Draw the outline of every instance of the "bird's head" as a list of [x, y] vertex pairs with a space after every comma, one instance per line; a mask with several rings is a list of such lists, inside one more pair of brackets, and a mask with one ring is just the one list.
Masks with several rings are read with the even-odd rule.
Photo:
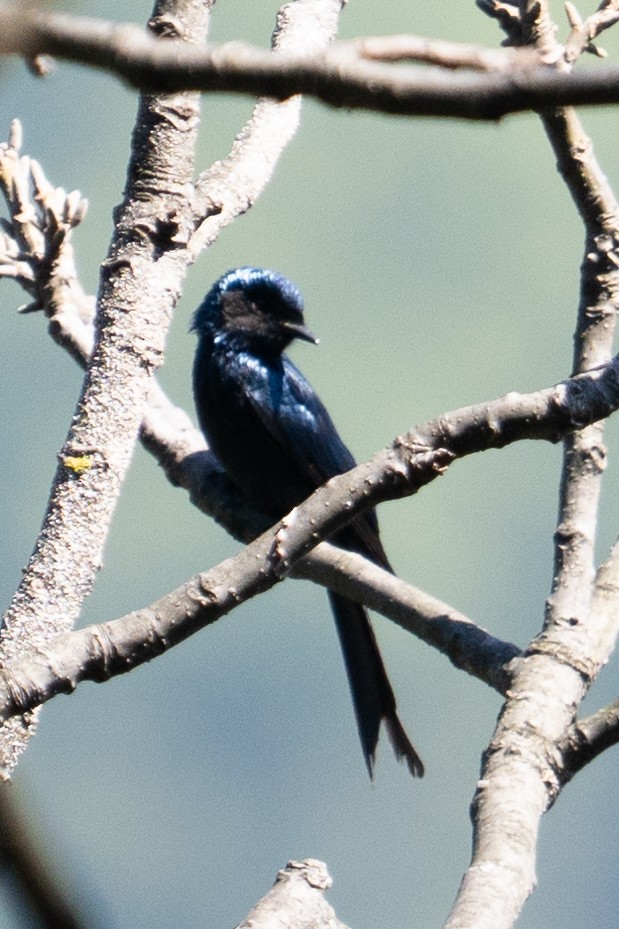
[[297, 287], [283, 275], [274, 271], [244, 267], [227, 272], [212, 287], [194, 315], [192, 327], [200, 335], [208, 335], [216, 342], [220, 340], [239, 340], [249, 348], [263, 354], [279, 354], [296, 338], [314, 343], [318, 342], [305, 324], [303, 314], [303, 299]]

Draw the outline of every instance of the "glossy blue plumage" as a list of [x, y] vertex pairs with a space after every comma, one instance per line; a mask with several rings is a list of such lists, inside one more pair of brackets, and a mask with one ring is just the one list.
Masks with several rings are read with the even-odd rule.
[[[324, 405], [303, 375], [283, 352], [293, 338], [316, 342], [304, 323], [302, 294], [285, 276], [272, 271], [242, 267], [227, 273], [214, 284], [194, 316], [193, 327], [199, 337], [193, 373], [194, 394], [199, 421], [211, 448], [239, 488], [264, 512], [276, 520], [287, 513], [327, 480], [354, 467], [354, 459], [342, 441]], [[372, 775], [380, 723], [384, 721], [397, 757], [405, 759], [412, 774], [421, 775], [424, 768], [397, 717], [395, 700], [366, 611], [360, 605], [329, 592], [342, 647], [366, 763]], [[384, 567], [391, 569], [379, 539], [375, 513], [368, 511], [331, 539], [338, 545], [357, 551]]]

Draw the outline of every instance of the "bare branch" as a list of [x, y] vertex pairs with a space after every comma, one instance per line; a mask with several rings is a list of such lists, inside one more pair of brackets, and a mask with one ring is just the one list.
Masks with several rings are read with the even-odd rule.
[[[68, 194], [61, 188], [55, 188], [49, 183], [37, 162], [25, 156], [20, 157], [22, 134], [20, 121], [14, 120], [10, 127], [8, 143], [0, 145], [0, 188], [9, 209], [9, 219], [2, 222], [4, 233], [0, 242], [0, 276], [11, 277], [33, 296], [39, 297], [39, 278], [48, 281], [53, 275], [52, 267], [61, 260], [63, 252], [68, 251], [71, 232], [83, 219], [87, 210], [87, 202], [76, 190]], [[34, 309], [41, 309], [38, 302]], [[69, 263], [72, 256], [69, 251]]]
[[507, 36], [504, 45], [527, 46], [538, 50], [547, 64], [555, 64], [562, 58], [563, 50], [556, 41], [557, 28], [552, 19], [547, 0], [476, 0], [477, 6], [488, 15], [496, 19]]
[[[128, 465], [153, 371], [161, 359], [164, 337], [185, 270], [197, 252], [196, 242], [187, 248], [197, 218], [195, 204], [189, 201], [193, 171], [193, 141], [197, 127], [197, 99], [186, 95], [143, 99], [137, 124], [125, 202], [117, 212], [115, 238], [103, 269], [100, 302], [101, 337], [89, 366], [84, 392], [67, 442], [61, 453], [57, 482], [39, 543], [8, 614], [2, 640], [5, 662], [31, 643], [36, 644], [69, 627], [91, 586], [98, 564], [117, 492]], [[204, 24], [210, 4], [199, 0], [181, 0], [184, 6], [172, 20], [165, 11], [152, 17], [151, 28], [167, 35], [186, 21], [186, 38], [196, 34], [196, 23]], [[296, 5], [327, 25], [321, 40], [329, 41], [337, 20], [332, 13], [341, 7], [340, 0], [296, 0]], [[7, 748], [2, 765], [5, 775], [14, 764], [28, 734], [27, 724], [15, 723], [15, 738]], [[186, 454], [195, 451], [195, 431], [188, 425], [180, 441]], [[151, 394], [159, 424], [167, 402], [155, 386]], [[251, 185], [255, 198], [269, 178], [263, 174], [258, 181], [249, 172], [244, 182]], [[82, 359], [90, 345], [72, 335], [68, 345]], [[287, 138], [270, 148], [271, 170]], [[63, 595], [52, 595], [56, 581], [63, 585]], [[75, 333], [76, 313], [72, 313], [70, 327]], [[54, 316], [58, 332], [65, 329]], [[238, 209], [229, 213], [227, 220], [238, 214]], [[84, 534], [90, 546], [84, 547]]]
[[[586, 419], [607, 414], [610, 395], [619, 407], [619, 356], [604, 369], [529, 395], [508, 394], [505, 398], [451, 412], [401, 437], [369, 461], [328, 482], [280, 522], [237, 555], [157, 601], [149, 607], [104, 624], [60, 636], [21, 659], [15, 659], [0, 677], [0, 719], [25, 711], [59, 693], [71, 691], [83, 679], [105, 680], [148, 661], [285, 577], [318, 541], [331, 535], [364, 510], [380, 502], [409, 495], [437, 478], [455, 458], [529, 438], [556, 441], [558, 430], [580, 426]], [[518, 651], [483, 632], [452, 611], [443, 612], [441, 603], [426, 600], [414, 616], [420, 598], [415, 590], [407, 604], [405, 586], [394, 578], [391, 585], [383, 581], [383, 594], [375, 595], [378, 607], [393, 594], [396, 602], [384, 611], [434, 645], [445, 651], [455, 663], [502, 690], [512, 687], [509, 670], [498, 661], [512, 662]], [[361, 589], [353, 583], [346, 591], [359, 598]], [[568, 645], [564, 645], [564, 659], [567, 663]], [[340, 584], [332, 575], [328, 583]]]
[[570, 34], [565, 44], [565, 61], [569, 64], [576, 60], [583, 52], [588, 52], [600, 57], [606, 57], [606, 52], [595, 44], [594, 40], [605, 30], [609, 28], [619, 21], [619, 3], [615, 0], [602, 0], [596, 12], [588, 17], [583, 21], [574, 5], [570, 2], [565, 2], [566, 10], [571, 28]]
[[[595, 157], [590, 139], [586, 136], [576, 112], [569, 108], [542, 112], [541, 119], [557, 159], [558, 167], [585, 226], [585, 253], [581, 271], [581, 286], [577, 325], [574, 340], [574, 372], [583, 372], [605, 363], [611, 355], [619, 302], [619, 204]], [[572, 643], [581, 634], [589, 641], [604, 624], [614, 629], [614, 623], [607, 624], [608, 609], [598, 610], [591, 600], [595, 570], [595, 536], [601, 480], [606, 458], [601, 421], [566, 438], [558, 524], [555, 536], [555, 566], [552, 593], [548, 600], [544, 632], [535, 640], [534, 648], [551, 654], [562, 645], [565, 626], [570, 626]], [[516, 29], [521, 40], [535, 42], [542, 35], [545, 55], [556, 60], [558, 67], [565, 68], [558, 44], [553, 50], [554, 30], [547, 3], [531, 4], [535, 14], [529, 21], [523, 14], [516, 24], [513, 18], [502, 24], [512, 39]], [[575, 8], [567, 8], [573, 26], [593, 37], [602, 29], [619, 5], [613, 0], [604, 0], [588, 24], [579, 24]], [[613, 559], [619, 557], [616, 545], [606, 568], [598, 574], [598, 580], [608, 592], [609, 576], [615, 569]], [[605, 658], [613, 646], [605, 638]], [[595, 649], [592, 666], [597, 667], [599, 656]], [[586, 649], [578, 646], [576, 650], [583, 657]]]
[[[285, 575], [273, 554], [282, 531], [279, 525], [253, 542], [243, 551], [183, 585], [147, 607], [113, 620], [58, 636], [45, 646], [27, 653], [0, 672], [0, 722], [36, 707], [62, 693], [71, 693], [81, 681], [106, 681], [153, 659], [224, 616], [240, 604], [277, 583]], [[521, 654], [517, 648], [486, 633], [461, 614], [360, 557], [322, 543], [296, 569], [299, 576], [320, 578], [320, 582], [372, 606], [445, 654], [457, 666], [504, 693], [510, 685], [509, 663]], [[291, 570], [303, 554], [303, 539], [289, 558]], [[311, 506], [312, 513], [321, 505], [319, 501]], [[308, 504], [304, 504], [301, 512], [309, 512]]]
[[[136, 27], [45, 12], [27, 13], [15, 20], [12, 6], [0, 5], [0, 53], [25, 55], [48, 54], [113, 72], [135, 87], [152, 92], [192, 90], [239, 93], [285, 99], [300, 94], [312, 96], [333, 107], [358, 108], [396, 114], [453, 117], [468, 119], [494, 120], [511, 113], [562, 105], [606, 104], [619, 102], [619, 67], [570, 74], [530, 65], [536, 58], [529, 53], [513, 60], [521, 64], [507, 71], [479, 73], [463, 70], [454, 73], [388, 64], [363, 58], [354, 43], [343, 43], [317, 54], [296, 51], [279, 55], [237, 42], [205, 49], [194, 49], [181, 43], [157, 44]], [[564, 52], [554, 41], [554, 32], [543, 17], [531, 16], [533, 26], [546, 42], [541, 48], [543, 61], [548, 65]], [[492, 52], [480, 54], [463, 45], [458, 66], [479, 67], [483, 57], [488, 66]], [[435, 47], [433, 52], [405, 57], [449, 59], [451, 68], [458, 61], [456, 52]], [[521, 25], [513, 31], [512, 44], [523, 44]], [[558, 49], [553, 59], [548, 48]], [[502, 10], [510, 5], [496, 4]]]
[[[548, 601], [544, 629], [526, 651], [523, 659], [512, 664], [512, 682], [491, 743], [485, 754], [481, 779], [474, 802], [474, 854], [446, 927], [510, 928], [534, 885], [537, 836], [541, 815], [551, 806], [568, 777], [565, 756], [559, 748], [571, 728], [577, 707], [611, 652], [619, 632], [619, 614], [616, 595], [604, 599], [605, 611], [592, 598], [595, 534], [601, 475], [605, 459], [601, 423], [571, 434], [566, 440], [558, 527], [555, 537], [555, 568], [552, 594]], [[573, 110], [542, 109], [541, 117], [554, 149], [560, 169], [586, 226], [586, 253], [582, 271], [580, 307], [575, 342], [574, 371], [592, 370], [610, 356], [619, 289], [618, 264], [619, 227], [617, 203]], [[513, 44], [532, 43], [548, 63], [555, 62], [559, 73], [568, 69], [563, 48], [555, 40], [555, 29], [545, 0], [503, 4], [492, 0], [479, 4], [498, 19]]]
[[454, 666], [478, 678], [501, 693], [505, 693], [510, 686], [511, 678], [508, 666], [513, 659], [521, 655], [520, 649], [510, 643], [501, 641], [478, 626], [457, 610], [366, 560], [360, 555], [323, 543], [307, 555], [292, 571], [292, 576], [314, 580], [365, 605], [397, 623], [401, 627], [447, 656]]
[[538, 66], [541, 62], [540, 55], [530, 48], [508, 49], [496, 49], [402, 34], [398, 35], [367, 37], [356, 39], [349, 42], [339, 42], [334, 46], [337, 52], [348, 48], [362, 59], [386, 62], [391, 61], [418, 61], [449, 69], [460, 69], [465, 68], [484, 71], [507, 72]]
[[603, 752], [619, 743], [619, 699], [601, 709], [594, 714], [574, 724], [557, 747], [557, 775], [563, 786], [567, 783], [580, 771]]
[[560, 787], [555, 771], [553, 751], [573, 721], [574, 706], [582, 700], [587, 686], [577, 670], [549, 655], [532, 655], [513, 661], [510, 695], [503, 708], [492, 740], [483, 758], [483, 768], [473, 803], [474, 838], [473, 857], [464, 877], [445, 929], [509, 929], [514, 923], [526, 899], [535, 887], [535, 866], [537, 838], [541, 816], [550, 806]]
[[[36, 647], [72, 625], [93, 584], [119, 489], [129, 464], [152, 371], [161, 360], [165, 334], [186, 264], [180, 258], [176, 239], [186, 203], [186, 190], [193, 176], [193, 143], [197, 130], [198, 97], [186, 94], [141, 100], [124, 202], [117, 212], [117, 223], [108, 261], [103, 270], [100, 293], [99, 336], [87, 372], [80, 400], [62, 451], [46, 515], [33, 555], [5, 617], [0, 646], [1, 661], [7, 664], [29, 646]], [[29, 738], [31, 719], [24, 717], [3, 728], [0, 744], [0, 770], [6, 778]], [[202, 38], [208, 21], [208, 6], [196, 0], [179, 0], [177, 24], [189, 40]], [[155, 15], [152, 28], [158, 28], [167, 14]], [[174, 182], [167, 176], [174, 164]]]
[[[555, 564], [552, 593], [548, 599], [544, 629], [531, 648], [550, 654], [562, 654], [566, 627], [570, 628], [570, 643], [574, 654], [578, 654], [582, 673], [586, 676], [597, 673], [600, 661], [607, 660], [615, 639], [600, 633], [600, 629], [616, 630], [616, 622], [609, 622], [608, 610], [598, 612], [592, 598], [595, 569], [595, 541], [599, 497], [606, 458], [602, 421], [567, 436], [565, 446], [558, 523], [555, 535]], [[609, 184], [596, 159], [591, 144], [575, 112], [570, 108], [541, 113], [541, 118], [557, 159], [558, 167], [585, 225], [585, 254], [581, 270], [581, 285], [577, 324], [574, 339], [574, 372], [584, 372], [604, 363], [611, 357], [619, 300], [619, 205]], [[537, 11], [536, 28], [530, 27], [527, 38], [535, 43], [539, 24], [543, 22], [544, 50], [548, 56], [557, 58], [558, 67], [565, 67], [559, 56], [560, 47], [552, 48], [554, 29], [546, 3], [540, 3]], [[584, 30], [593, 37], [619, 4], [605, 0]], [[608, 574], [614, 569], [611, 562], [602, 574], [608, 591]], [[576, 10], [571, 9], [571, 16], [575, 27]]]
[[302, 861], [289, 861], [285, 869], [279, 871], [274, 885], [235, 929], [272, 929], [276, 926], [280, 929], [348, 929], [336, 916], [334, 911], [324, 898], [324, 891], [331, 887], [332, 881], [325, 864], [314, 859], [306, 859]]
[[53, 187], [46, 178], [42, 168], [36, 161], [20, 154], [22, 137], [21, 124], [15, 119], [11, 125], [8, 143], [0, 145], [0, 190], [7, 204], [9, 218], [0, 220], [5, 233], [0, 237], [0, 275], [15, 279], [32, 298], [32, 303], [22, 308], [23, 312], [43, 310], [50, 319], [50, 331], [54, 339], [66, 349], [81, 366], [85, 367], [94, 343], [94, 299], [85, 295], [78, 280], [71, 241], [72, 229], [84, 219], [88, 202], [76, 191], [66, 194], [63, 189]]
[[[213, 243], [223, 228], [239, 215], [247, 211], [269, 181], [281, 153], [298, 129], [301, 107], [301, 98], [297, 96], [281, 101], [265, 98], [257, 101], [250, 118], [234, 141], [229, 155], [200, 174], [195, 185], [195, 230], [188, 244], [191, 260]], [[278, 60], [285, 54], [304, 55], [319, 53], [335, 37], [342, 0], [297, 0], [284, 6], [279, 12], [273, 38], [273, 53], [266, 53], [270, 59]]]
[[[619, 206], [608, 183], [595, 158], [590, 141], [586, 136], [574, 111], [569, 109], [542, 115], [543, 123], [556, 155], [560, 170], [576, 203], [585, 225], [585, 253], [581, 269], [581, 284], [577, 323], [574, 338], [574, 372], [584, 372], [602, 364], [611, 356], [619, 301]], [[607, 457], [603, 434], [603, 423], [599, 422], [566, 438], [559, 508], [559, 516], [555, 537], [555, 566], [552, 593], [548, 600], [545, 627], [537, 643], [539, 647], [554, 649], [555, 633], [562, 637], [561, 628], [566, 624], [596, 623], [591, 600], [595, 570], [595, 546], [599, 496]]]

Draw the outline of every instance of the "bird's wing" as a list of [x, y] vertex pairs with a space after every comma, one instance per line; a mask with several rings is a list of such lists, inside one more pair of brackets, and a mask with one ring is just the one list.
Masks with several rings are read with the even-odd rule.
[[[283, 394], [278, 417], [286, 441], [297, 458], [302, 457], [317, 487], [333, 476], [349, 470], [356, 465], [355, 459], [341, 438], [327, 410], [314, 390], [302, 374], [286, 357], [283, 364], [285, 372]], [[302, 429], [297, 425], [302, 422]]]
[[[245, 384], [246, 394], [263, 425], [280, 446], [283, 453], [299, 473], [299, 479], [307, 488], [306, 496], [334, 476], [345, 472], [356, 466], [355, 459], [340, 437], [330, 415], [314, 390], [304, 376], [287, 357], [283, 357], [283, 377], [273, 378], [270, 387], [271, 403], [264, 403], [264, 383], [257, 385]], [[355, 520], [353, 525], [338, 535], [337, 543], [367, 555], [379, 564], [388, 567], [388, 562], [378, 535], [378, 523], [374, 510], [368, 510]]]
[[[311, 386], [302, 374], [285, 356], [282, 368], [277, 371], [265, 370], [268, 383], [261, 379], [246, 381], [243, 387], [253, 409], [270, 435], [280, 445], [282, 454], [294, 463], [300, 475], [314, 489], [335, 475], [345, 472], [355, 466], [355, 459], [342, 441], [328, 412]], [[267, 394], [269, 402], [264, 402]]]

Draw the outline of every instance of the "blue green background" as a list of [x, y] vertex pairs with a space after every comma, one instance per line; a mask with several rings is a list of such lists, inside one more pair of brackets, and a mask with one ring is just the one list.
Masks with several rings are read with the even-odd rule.
[[[326, 860], [335, 881], [329, 896], [341, 919], [356, 929], [440, 924], [448, 912], [470, 853], [469, 803], [501, 701], [496, 694], [452, 667], [446, 659], [379, 617], [375, 624], [407, 726], [427, 765], [427, 778], [414, 783], [382, 744], [374, 784], [369, 784], [359, 747], [342, 661], [323, 590], [291, 580], [146, 667], [104, 685], [86, 685], [46, 707], [38, 735], [20, 764], [14, 787], [62, 882], [96, 928], [232, 926], [245, 915], [289, 858], [312, 856]], [[518, 116], [490, 125], [337, 112], [306, 101], [302, 125], [263, 196], [192, 269], [170, 335], [162, 382], [173, 399], [191, 411], [190, 371], [195, 340], [188, 332], [190, 314], [211, 282], [228, 268], [249, 263], [283, 270], [300, 285], [320, 347], [295, 347], [294, 358], [317, 388], [359, 460], [414, 424], [464, 404], [548, 385], [569, 374], [583, 232], [536, 116]], [[398, 572], [499, 635], [523, 645], [539, 629], [551, 578], [561, 448], [531, 442], [463, 461], [413, 499], [380, 508], [384, 542]], [[111, 230], [111, 210], [120, 198], [137, 99], [111, 77], [62, 63], [47, 81], [37, 80], [14, 60], [0, 69], [0, 137], [16, 115], [24, 122], [24, 151], [40, 160], [53, 183], [81, 190], [91, 203], [87, 220], [74, 237], [83, 285], [94, 291]], [[3, 554], [0, 566], [2, 605], [7, 606], [40, 525], [56, 460], [80, 387], [81, 372], [48, 338], [43, 317], [16, 315], [24, 297], [13, 284], [1, 283], [0, 394]], [[171, 488], [148, 454], [138, 449], [117, 511], [95, 591], [84, 609], [83, 623], [112, 618], [152, 600], [239, 548], [237, 544], [191, 506], [184, 492]], [[537, 888], [520, 918], [521, 929], [617, 927], [617, 857], [616, 752], [610, 752], [573, 781], [541, 825]], [[432, 4], [352, 0], [342, 13], [341, 36], [405, 32], [497, 46], [503, 35], [471, 2], [440, 0]], [[242, 38], [267, 46], [278, 3], [221, 0], [214, 9], [211, 40]], [[226, 97], [205, 100], [198, 166], [223, 156], [251, 109], [251, 101]], [[582, 112], [610, 181], [619, 181], [616, 109]], [[611, 457], [601, 511], [600, 557], [606, 552], [618, 525], [614, 425], [610, 424]], [[6, 886], [1, 890], [0, 929], [36, 925]], [[71, 4], [73, 12], [123, 20], [127, 4], [90, 2]], [[605, 671], [586, 704], [596, 708], [616, 695], [616, 664]], [[144, 23], [150, 3], [133, 0], [131, 18]], [[617, 61], [617, 29], [602, 41]], [[554, 4], [563, 37], [567, 30], [560, 3]]]

